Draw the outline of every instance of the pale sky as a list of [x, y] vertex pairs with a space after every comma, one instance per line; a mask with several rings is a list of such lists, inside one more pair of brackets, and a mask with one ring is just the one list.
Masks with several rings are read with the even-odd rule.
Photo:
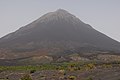
[[1, 37], [20, 28], [20, 27], [24, 26], [37, 19], [44, 14], [48, 12], [57, 11], [55, 10], [60, 9], [58, 8], [64, 9], [71, 13], [75, 15], [81, 20], [86, 23], [90, 24], [92, 27], [101, 32], [116, 40], [120, 42], [120, 0], [0, 0], [0, 37]]

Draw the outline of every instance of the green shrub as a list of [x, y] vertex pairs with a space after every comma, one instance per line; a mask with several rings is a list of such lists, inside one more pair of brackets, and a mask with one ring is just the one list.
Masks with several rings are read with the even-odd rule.
[[31, 76], [27, 74], [25, 75], [20, 79], [23, 80], [32, 80]]
[[93, 80], [92, 77], [88, 77], [86, 80]]
[[71, 80], [75, 80], [76, 78], [76, 76], [69, 76], [68, 78]]

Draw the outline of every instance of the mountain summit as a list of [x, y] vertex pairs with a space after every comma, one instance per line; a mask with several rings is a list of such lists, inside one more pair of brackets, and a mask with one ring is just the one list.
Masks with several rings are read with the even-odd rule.
[[120, 50], [120, 43], [114, 40], [102, 33], [96, 30], [90, 26], [90, 25], [83, 22], [78, 18], [67, 11], [66, 11], [62, 9], [58, 9], [57, 11], [48, 13], [44, 15], [38, 19], [31, 23], [23, 27], [22, 27], [16, 31], [5, 36], [0, 39], [0, 53], [9, 53], [10, 56], [10, 53], [25, 53], [31, 53], [37, 51], [37, 53], [42, 54], [45, 52], [44, 54], [57, 54], [61, 55], [69, 53], [80, 53], [91, 52], [110, 51], [119, 52]]
[[48, 13], [40, 18], [39, 21], [43, 22], [56, 21], [63, 20], [67, 22], [71, 22], [69, 21], [77, 23], [81, 21], [73, 15], [66, 11], [62, 9], [58, 9], [57, 11]]

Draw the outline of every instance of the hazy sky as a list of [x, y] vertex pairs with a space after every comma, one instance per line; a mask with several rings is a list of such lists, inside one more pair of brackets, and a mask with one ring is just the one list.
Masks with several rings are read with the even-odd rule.
[[99, 31], [100, 31], [111, 37], [116, 40], [120, 41], [120, 0], [0, 0], [0, 37], [1, 37], [20, 28], [20, 27], [24, 26], [29, 23], [35, 20], [44, 14], [51, 11], [54, 11], [60, 8], [64, 9], [75, 15], [81, 20], [84, 22], [89, 24]]

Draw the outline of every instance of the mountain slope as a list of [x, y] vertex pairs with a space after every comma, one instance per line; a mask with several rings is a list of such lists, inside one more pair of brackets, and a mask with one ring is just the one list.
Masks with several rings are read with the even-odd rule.
[[[83, 22], [79, 19], [65, 10], [60, 9], [56, 11], [48, 13], [44, 15], [35, 21], [23, 27], [22, 27], [18, 30], [5, 36], [0, 39], [0, 48], [1, 52], [0, 53], [24, 53], [26, 52], [28, 54], [30, 52], [38, 51], [40, 55], [41, 54], [45, 51], [45, 54], [61, 54], [79, 52], [88, 52], [105, 51], [109, 51], [120, 52], [120, 43], [116, 41], [102, 33], [96, 30], [89, 25]], [[3, 51], [4, 50], [6, 51]]]

